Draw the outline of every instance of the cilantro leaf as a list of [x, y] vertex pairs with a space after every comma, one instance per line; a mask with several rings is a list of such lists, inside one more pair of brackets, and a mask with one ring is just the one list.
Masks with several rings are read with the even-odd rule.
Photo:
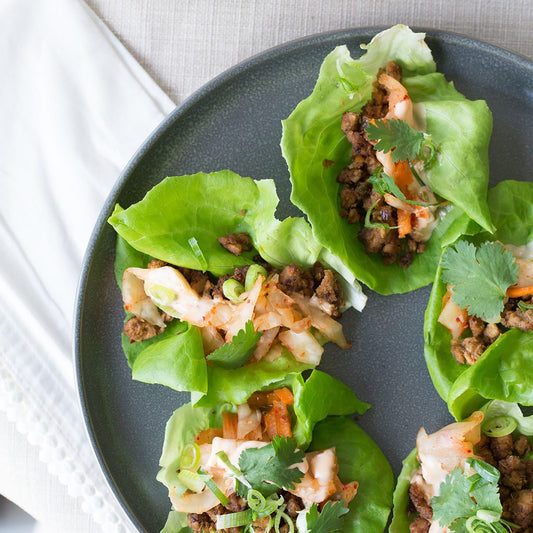
[[459, 533], [466, 532], [466, 520], [472, 517], [477, 517], [481, 521], [479, 511], [495, 513], [501, 517], [502, 509], [497, 483], [487, 482], [481, 485], [472, 482], [480, 476], [474, 475], [469, 477], [457, 467], [448, 475], [440, 486], [440, 495], [432, 498], [431, 503], [433, 510], [433, 517], [441, 527], [448, 527], [452, 531]]
[[328, 501], [319, 514], [317, 505], [313, 504], [306, 515], [307, 533], [327, 533], [341, 530], [345, 519], [339, 518], [350, 511], [342, 502], [334, 502]]
[[381, 151], [386, 153], [391, 151], [392, 162], [396, 162], [416, 159], [419, 155], [426, 140], [425, 134], [411, 127], [406, 121], [397, 119], [378, 119], [366, 126], [365, 131], [369, 140], [379, 141], [375, 146], [376, 150]]
[[[281, 488], [293, 489], [295, 485], [303, 476], [303, 472], [292, 466], [302, 461], [305, 456], [304, 452], [296, 449], [296, 439], [275, 436], [272, 442], [262, 448], [250, 448], [243, 451], [239, 459], [239, 467], [244, 476], [253, 489], [257, 490], [267, 497], [276, 492]], [[242, 483], [239, 487], [241, 496], [247, 492], [247, 488]]]
[[232, 339], [231, 343], [227, 343], [215, 350], [206, 357], [207, 360], [220, 367], [226, 369], [234, 369], [243, 365], [249, 360], [262, 333], [255, 331], [251, 320], [245, 323], [245, 328], [237, 333]]
[[382, 195], [389, 193], [393, 195], [397, 198], [401, 200], [406, 200], [405, 196], [396, 184], [393, 177], [390, 176], [383, 172], [383, 167], [378, 167], [371, 177], [369, 177], [367, 181], [372, 184], [375, 191]]
[[472, 499], [469, 494], [471, 483], [467, 476], [462, 472], [460, 468], [456, 468], [446, 477], [444, 482], [440, 486], [440, 495], [432, 498], [431, 503], [433, 510], [433, 517], [442, 527], [446, 527], [450, 525], [459, 518], [467, 518], [476, 514], [477, 510], [476, 504]]
[[512, 253], [504, 249], [501, 244], [494, 242], [484, 243], [477, 247], [461, 239], [453, 246], [448, 247], [443, 256], [442, 265], [442, 279], [444, 283], [453, 286], [452, 301], [463, 309], [468, 309], [468, 314], [477, 316], [488, 322], [493, 321], [503, 312], [507, 288], [518, 281], [518, 267]]

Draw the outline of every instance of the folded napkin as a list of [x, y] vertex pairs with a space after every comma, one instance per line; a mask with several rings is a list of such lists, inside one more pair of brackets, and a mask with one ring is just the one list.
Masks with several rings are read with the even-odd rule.
[[[85, 4], [78, 0], [4, 0], [0, 5], [0, 165], [1, 200], [0, 225], [0, 407], [38, 449], [50, 472], [66, 484], [71, 495], [83, 499], [83, 507], [107, 531], [124, 531], [132, 527], [108, 488], [100, 471], [86, 435], [76, 395], [71, 346], [74, 301], [83, 255], [92, 229], [105, 198], [121, 170], [153, 128], [173, 109], [174, 105]], [[25, 479], [10, 479], [9, 483], [25, 484]]]

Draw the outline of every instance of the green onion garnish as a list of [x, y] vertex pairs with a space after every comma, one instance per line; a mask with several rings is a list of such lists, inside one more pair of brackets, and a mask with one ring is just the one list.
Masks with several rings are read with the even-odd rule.
[[205, 472], [201, 467], [198, 471], [199, 474], [207, 476], [205, 483], [208, 488], [215, 496], [224, 507], [229, 503], [229, 499], [215, 483]]
[[234, 465], [230, 461], [226, 453], [222, 450], [222, 451], [217, 452], [216, 456], [217, 455], [223, 463], [224, 463], [240, 482], [248, 488], [251, 488], [251, 486], [245, 478], [243, 473]]
[[180, 469], [189, 470], [195, 470], [200, 462], [201, 454], [200, 447], [195, 443], [189, 443], [184, 449], [181, 455], [180, 462]]
[[274, 529], [276, 533], [280, 533], [280, 523], [283, 518], [290, 529], [288, 533], [294, 533], [294, 524], [292, 520], [285, 512], [286, 505], [282, 505], [279, 509], [274, 519]]
[[491, 437], [502, 437], [512, 433], [517, 427], [517, 421], [513, 418], [509, 416], [498, 416], [483, 422], [482, 427], [482, 432]]
[[267, 270], [262, 266], [257, 264], [249, 265], [246, 276], [245, 281], [245, 291], [249, 292], [256, 282], [259, 275], [263, 276], [266, 280], [267, 276]]
[[198, 260], [200, 264], [201, 269], [204, 273], [206, 271], [208, 266], [207, 261], [200, 247], [196, 238], [192, 237], [188, 241], [189, 245], [191, 248], [195, 256]]
[[231, 301], [235, 303], [242, 303], [240, 296], [245, 290], [242, 284], [235, 279], [231, 278], [224, 281], [222, 288], [224, 296]]
[[246, 510], [238, 512], [220, 515], [217, 516], [216, 528], [217, 530], [226, 529], [243, 526], [248, 524], [251, 520], [252, 516], [251, 510]]
[[371, 222], [370, 217], [373, 210], [379, 202], [379, 200], [370, 206], [370, 207], [365, 216], [364, 227], [371, 228], [395, 229], [399, 228], [399, 226], [390, 226], [386, 224], [382, 223], [375, 223]]
[[521, 301], [519, 303], [518, 301], [518, 306], [521, 311], [525, 312], [528, 310], [533, 309], [533, 304], [526, 304], [525, 302]]
[[182, 470], [176, 475], [182, 484], [190, 490], [194, 492], [201, 492], [204, 488], [206, 481], [209, 477], [209, 476], [199, 474], [190, 470]]
[[466, 462], [485, 480], [490, 483], [497, 483], [500, 477], [500, 472], [496, 468], [489, 464], [483, 461], [473, 458], [468, 458]]
[[253, 489], [249, 489], [246, 498], [249, 506], [252, 510], [257, 518], [262, 518], [268, 516], [274, 512], [278, 507], [284, 503], [284, 500], [282, 496], [278, 498], [275, 494], [266, 499], [259, 491]]

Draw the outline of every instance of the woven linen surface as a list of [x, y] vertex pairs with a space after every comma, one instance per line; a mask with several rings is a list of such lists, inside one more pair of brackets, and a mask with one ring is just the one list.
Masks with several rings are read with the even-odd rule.
[[389, 0], [278, 0], [262, 1], [240, 0], [88, 0], [89, 4], [175, 102], [179, 104], [195, 90], [226, 69], [247, 58], [273, 46], [312, 34], [340, 29], [373, 26], [389, 26], [397, 23], [458, 33], [496, 45], [529, 58], [533, 58], [533, 0], [406, 0], [397, 3]]

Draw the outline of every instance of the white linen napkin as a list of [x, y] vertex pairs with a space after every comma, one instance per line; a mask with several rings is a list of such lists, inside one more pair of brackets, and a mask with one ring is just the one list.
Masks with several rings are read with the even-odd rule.
[[[1, 200], [0, 221], [0, 407], [40, 451], [40, 456], [67, 487], [71, 496], [84, 499], [84, 507], [106, 531], [123, 531], [131, 527], [104, 481], [86, 436], [75, 392], [71, 344], [73, 308], [82, 259], [91, 231], [105, 198], [119, 174], [136, 149], [158, 123], [173, 109], [174, 105], [86, 5], [79, 0], [4, 0], [0, 5], [0, 167]], [[12, 479], [10, 483], [25, 483], [24, 479]]]

